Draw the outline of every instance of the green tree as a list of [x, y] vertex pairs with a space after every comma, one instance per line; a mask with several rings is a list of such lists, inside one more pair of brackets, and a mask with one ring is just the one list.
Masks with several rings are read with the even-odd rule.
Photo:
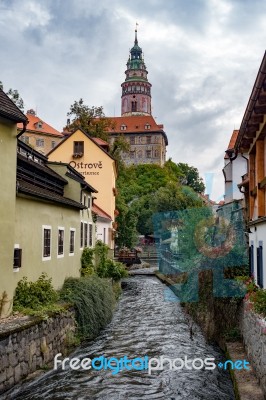
[[76, 101], [70, 106], [70, 111], [66, 114], [73, 118], [67, 128], [72, 131], [79, 128], [83, 130], [91, 136], [100, 138], [104, 140], [108, 140], [108, 134], [107, 129], [110, 124], [110, 120], [105, 117], [102, 106], [96, 107], [94, 106], [90, 107], [85, 104], [81, 97], [80, 100]]
[[116, 244], [120, 247], [124, 246], [130, 248], [136, 244], [137, 240], [137, 231], [136, 227], [137, 223], [137, 215], [125, 202], [124, 197], [119, 194], [117, 198], [116, 208], [119, 210], [119, 214], [116, 220], [118, 224], [118, 235], [116, 239]]
[[125, 245], [128, 243], [128, 239], [134, 237], [133, 231], [137, 231], [140, 234], [151, 234], [153, 231], [153, 215], [159, 212], [182, 210], [191, 207], [202, 207], [202, 201], [194, 190], [188, 186], [181, 185], [180, 181], [183, 176], [178, 166], [169, 159], [162, 168], [157, 165], [147, 164], [125, 167], [123, 171], [119, 175], [117, 184], [119, 191], [119, 195], [116, 207], [120, 213], [117, 219], [118, 225], [118, 236], [116, 242], [118, 246]]
[[199, 193], [203, 193], [205, 189], [204, 185], [203, 180], [199, 175], [198, 169], [185, 163], [178, 163], [177, 166], [179, 169], [183, 177], [183, 184], [189, 186], [197, 192]]
[[[14, 90], [10, 88], [6, 93], [8, 96], [15, 104], [21, 111], [24, 111], [24, 102], [19, 93], [17, 90]], [[0, 81], [0, 89], [4, 90], [2, 81]]]

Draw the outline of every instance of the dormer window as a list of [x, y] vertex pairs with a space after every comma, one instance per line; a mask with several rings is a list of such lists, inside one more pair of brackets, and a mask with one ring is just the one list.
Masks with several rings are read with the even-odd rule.
[[39, 121], [35, 123], [36, 130], [37, 129], [42, 129], [43, 127], [43, 122], [41, 121]]
[[145, 127], [146, 130], [151, 128], [151, 125], [147, 123], [146, 122]]
[[123, 124], [120, 126], [120, 130], [126, 130], [127, 128], [128, 127], [124, 124]]

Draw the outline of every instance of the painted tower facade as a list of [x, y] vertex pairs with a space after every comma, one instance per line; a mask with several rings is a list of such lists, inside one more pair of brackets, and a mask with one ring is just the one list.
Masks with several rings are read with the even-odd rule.
[[123, 135], [130, 145], [130, 151], [124, 152], [121, 156], [126, 165], [147, 164], [155, 164], [163, 166], [166, 159], [166, 147], [168, 144], [168, 140], [162, 124], [158, 124], [151, 114], [151, 83], [149, 83], [147, 76], [148, 72], [145, 65], [142, 50], [138, 45], [137, 30], [135, 30], [135, 38], [134, 45], [130, 51], [130, 55], [127, 64], [126, 77], [125, 81], [121, 84], [122, 89], [121, 104], [121, 117], [112, 117], [108, 119], [112, 122], [107, 129], [110, 136], [110, 143], [113, 144], [117, 138]]
[[121, 116], [147, 115], [145, 116], [151, 115], [151, 84], [149, 83], [147, 78], [148, 72], [146, 68], [142, 51], [138, 44], [137, 33], [137, 28], [135, 31], [135, 38], [134, 45], [130, 51], [129, 58], [127, 64], [127, 70], [125, 71], [126, 77], [125, 81], [121, 85], [122, 89], [121, 104]]

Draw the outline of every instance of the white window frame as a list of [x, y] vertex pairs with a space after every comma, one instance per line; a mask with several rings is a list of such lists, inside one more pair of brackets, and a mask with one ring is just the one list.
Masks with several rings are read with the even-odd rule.
[[[65, 228], [63, 227], [58, 226], [57, 231], [57, 258], [62, 258], [64, 257], [65, 245]], [[63, 252], [62, 254], [58, 254], [59, 248], [59, 232], [60, 230], [64, 232], [63, 237]]]
[[[42, 254], [42, 261], [49, 261], [51, 260], [52, 248], [52, 226], [50, 225], [42, 225], [42, 250], [41, 248]], [[45, 229], [50, 230], [50, 256], [44, 256], [44, 231]]]
[[[70, 231], [69, 240], [69, 256], [74, 256], [75, 253], [75, 249], [76, 245], [75, 247], [76, 235], [76, 228], [70, 228], [69, 233]], [[74, 251], [72, 252], [70, 252], [71, 234], [71, 232], [74, 232]]]

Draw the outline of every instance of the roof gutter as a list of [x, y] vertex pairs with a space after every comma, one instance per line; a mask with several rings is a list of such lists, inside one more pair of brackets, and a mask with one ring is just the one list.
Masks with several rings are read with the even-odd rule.
[[238, 149], [240, 145], [240, 143], [244, 135], [246, 127], [251, 116], [253, 111], [254, 107], [256, 104], [258, 97], [266, 76], [266, 51], [265, 51], [255, 82], [248, 102], [243, 118], [237, 138], [235, 146], [236, 149]]

